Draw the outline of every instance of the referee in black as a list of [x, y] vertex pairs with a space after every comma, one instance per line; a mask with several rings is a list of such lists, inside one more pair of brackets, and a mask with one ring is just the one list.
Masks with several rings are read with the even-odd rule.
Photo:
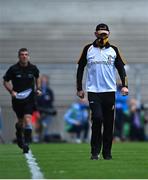
[[32, 113], [35, 109], [35, 92], [37, 95], [41, 95], [39, 79], [39, 71], [37, 67], [29, 62], [29, 53], [27, 49], [28, 48], [20, 48], [18, 52], [18, 57], [19, 61], [15, 64], [10, 67], [9, 68], [6, 72], [3, 78], [4, 80], [4, 85], [10, 94], [12, 98], [12, 107], [18, 119], [18, 121], [16, 124], [16, 133], [17, 143], [19, 147], [23, 149], [23, 153], [28, 153], [29, 149], [29, 144], [31, 140], [32, 126], [31, 122], [32, 114]]
[[118, 72], [122, 83], [122, 87], [121, 92], [124, 96], [128, 94], [128, 89], [127, 78], [124, 66], [126, 63], [121, 56], [119, 51], [117, 47], [110, 44], [108, 38], [110, 33], [109, 28], [106, 24], [100, 23], [102, 24], [97, 25], [95, 33], [96, 39], [93, 43], [86, 45], [83, 50], [82, 54], [78, 62], [77, 77], [77, 94], [80, 98], [84, 98], [85, 94], [83, 90], [82, 85], [83, 74], [85, 66], [87, 66], [86, 86], [86, 90], [88, 94], [89, 105], [91, 110], [92, 127], [91, 128], [92, 132], [91, 137], [91, 160], [98, 160], [100, 156], [102, 150], [102, 155], [104, 159], [108, 160], [112, 159], [111, 149], [112, 145], [113, 133], [113, 128], [115, 109], [115, 102], [116, 80], [116, 68]]

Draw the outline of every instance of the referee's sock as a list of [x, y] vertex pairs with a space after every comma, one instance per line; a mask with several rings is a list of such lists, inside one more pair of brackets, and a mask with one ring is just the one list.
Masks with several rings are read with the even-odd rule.
[[24, 136], [25, 144], [29, 145], [27, 144], [31, 143], [32, 139], [32, 126], [31, 125], [27, 125], [24, 129]]
[[17, 143], [20, 148], [24, 147], [23, 146], [23, 137], [22, 132], [23, 134], [23, 129], [19, 123], [16, 123], [15, 125], [16, 131], [16, 133]]

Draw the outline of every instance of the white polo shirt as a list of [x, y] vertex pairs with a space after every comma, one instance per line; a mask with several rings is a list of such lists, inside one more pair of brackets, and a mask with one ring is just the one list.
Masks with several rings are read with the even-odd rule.
[[116, 69], [114, 63], [117, 55], [115, 51], [111, 46], [108, 48], [102, 48], [95, 47], [92, 45], [88, 48], [86, 57], [87, 61], [87, 67], [86, 86], [86, 91], [89, 92], [111, 92], [116, 91]]
[[94, 92], [98, 93], [105, 92], [115, 92], [116, 90], [116, 68], [117, 70], [121, 80], [123, 88], [124, 87], [128, 87], [128, 82], [125, 69], [124, 66], [126, 64], [126, 60], [122, 57], [117, 47], [112, 45], [108, 43], [103, 48], [99, 48], [96, 43], [96, 39], [94, 42], [85, 46], [80, 57], [78, 61], [77, 76], [77, 91], [81, 91], [83, 89], [82, 84], [84, 69], [86, 67], [87, 67], [86, 86], [86, 91], [89, 92]]

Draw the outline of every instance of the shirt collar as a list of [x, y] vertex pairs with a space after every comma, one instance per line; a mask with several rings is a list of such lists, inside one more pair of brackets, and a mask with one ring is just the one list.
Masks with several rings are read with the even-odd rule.
[[20, 67], [26, 68], [26, 67], [30, 66], [31, 62], [30, 64], [30, 61], [28, 61], [28, 65], [25, 67], [21, 66], [19, 62], [17, 62], [17, 65]]
[[[106, 48], [109, 48], [110, 47], [110, 43], [108, 41], [105, 46], [100, 49]], [[93, 43], [94, 48], [95, 47], [98, 47], [97, 42], [96, 44], [97, 38]]]

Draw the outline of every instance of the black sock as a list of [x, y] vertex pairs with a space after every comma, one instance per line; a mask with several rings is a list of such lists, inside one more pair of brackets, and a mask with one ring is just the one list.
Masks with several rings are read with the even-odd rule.
[[17, 123], [15, 124], [16, 132], [17, 143], [20, 148], [22, 148], [23, 144], [23, 137], [22, 132], [23, 134], [23, 129], [19, 123]]
[[25, 143], [28, 144], [32, 141], [32, 129], [24, 129], [24, 135]]
[[23, 130], [22, 126], [18, 123], [15, 124], [16, 131], [20, 134], [22, 134], [22, 130]]

